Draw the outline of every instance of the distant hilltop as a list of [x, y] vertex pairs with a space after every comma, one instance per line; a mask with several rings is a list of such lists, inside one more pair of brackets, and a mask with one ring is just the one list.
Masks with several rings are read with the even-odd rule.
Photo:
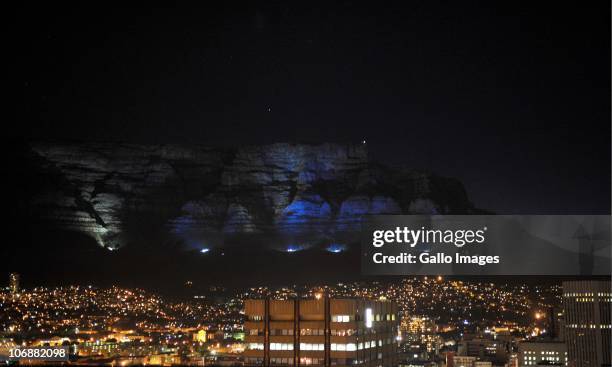
[[227, 149], [182, 145], [147, 145], [112, 143], [31, 143], [28, 148], [28, 159], [36, 185], [36, 191], [30, 201], [29, 214], [44, 226], [82, 233], [94, 238], [99, 245], [111, 250], [140, 241], [177, 243], [195, 249], [206, 249], [227, 244], [237, 237], [265, 238], [266, 246], [278, 247], [293, 246], [298, 249], [322, 242], [331, 243], [341, 248], [353, 239], [363, 215], [422, 213], [469, 214], [478, 212], [470, 202], [462, 184], [457, 179], [441, 177], [428, 172], [388, 167], [369, 159], [366, 145], [328, 144], [312, 145], [283, 143]]

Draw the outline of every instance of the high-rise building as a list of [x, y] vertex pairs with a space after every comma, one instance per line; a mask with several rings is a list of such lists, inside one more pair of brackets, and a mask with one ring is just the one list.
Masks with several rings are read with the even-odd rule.
[[555, 307], [551, 307], [547, 313], [548, 323], [548, 330], [547, 335], [549, 339], [559, 341], [564, 341], [564, 330], [565, 332], [563, 310]]
[[20, 277], [18, 273], [10, 273], [9, 278], [9, 287], [11, 294], [15, 294], [19, 293], [20, 288], [19, 283]]
[[563, 282], [563, 301], [565, 324], [565, 336], [568, 352], [568, 365], [578, 367], [611, 366], [610, 348], [612, 341], [611, 337], [612, 329], [611, 313], [612, 309], [612, 290], [610, 281], [603, 281], [590, 280], [586, 281], [569, 281]]
[[244, 353], [245, 365], [252, 366], [355, 366], [397, 366], [397, 341], [399, 317], [396, 304], [391, 302], [356, 299], [331, 299], [319, 296], [314, 299], [286, 300], [245, 300], [245, 313], [248, 319], [245, 323], [245, 339], [247, 348]]

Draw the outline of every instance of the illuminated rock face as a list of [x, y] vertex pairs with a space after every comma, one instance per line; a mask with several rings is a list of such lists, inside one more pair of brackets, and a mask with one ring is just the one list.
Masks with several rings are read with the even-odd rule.
[[280, 144], [244, 147], [233, 150], [213, 149], [199, 146], [106, 144], [83, 144], [37, 144], [30, 146], [38, 168], [46, 179], [39, 194], [32, 201], [32, 211], [50, 225], [91, 235], [102, 246], [114, 249], [133, 242], [144, 241], [143, 236], [148, 233], [157, 240], [180, 242], [191, 247], [216, 246], [232, 236], [273, 235], [312, 243], [323, 240], [333, 243], [338, 234], [357, 231], [362, 215], [373, 214], [429, 213], [469, 213], [473, 210], [459, 181], [412, 170], [388, 168], [369, 161], [366, 146], [355, 146], [330, 144], [312, 145]]

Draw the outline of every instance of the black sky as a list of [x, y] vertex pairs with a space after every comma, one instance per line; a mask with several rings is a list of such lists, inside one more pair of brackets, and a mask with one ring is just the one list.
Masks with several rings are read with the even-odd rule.
[[403, 164], [461, 178], [476, 206], [506, 213], [610, 213], [610, 3], [480, 2], [437, 3], [430, 1], [412, 1], [395, 4], [337, 2], [317, 6], [310, 2], [227, 3], [225, 7], [179, 8], [24, 8], [11, 10], [8, 36], [15, 65], [17, 122], [9, 125], [9, 137], [19, 140], [77, 139], [156, 143], [189, 143], [230, 146], [286, 141], [323, 142], [357, 142], [366, 138], [374, 157], [384, 162]]

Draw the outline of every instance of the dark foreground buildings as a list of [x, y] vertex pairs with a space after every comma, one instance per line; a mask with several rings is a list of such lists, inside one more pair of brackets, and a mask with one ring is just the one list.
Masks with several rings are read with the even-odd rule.
[[610, 281], [568, 281], [563, 283], [563, 304], [565, 315], [565, 336], [568, 352], [568, 365], [578, 367], [611, 366], [612, 327], [611, 316], [612, 293]]
[[250, 366], [377, 366], [397, 366], [397, 344], [396, 339], [399, 321], [397, 305], [391, 302], [356, 299], [330, 299], [319, 295], [314, 299], [286, 300], [246, 300], [245, 305], [245, 312], [248, 319], [245, 326], [247, 349], [244, 353], [245, 365]]

